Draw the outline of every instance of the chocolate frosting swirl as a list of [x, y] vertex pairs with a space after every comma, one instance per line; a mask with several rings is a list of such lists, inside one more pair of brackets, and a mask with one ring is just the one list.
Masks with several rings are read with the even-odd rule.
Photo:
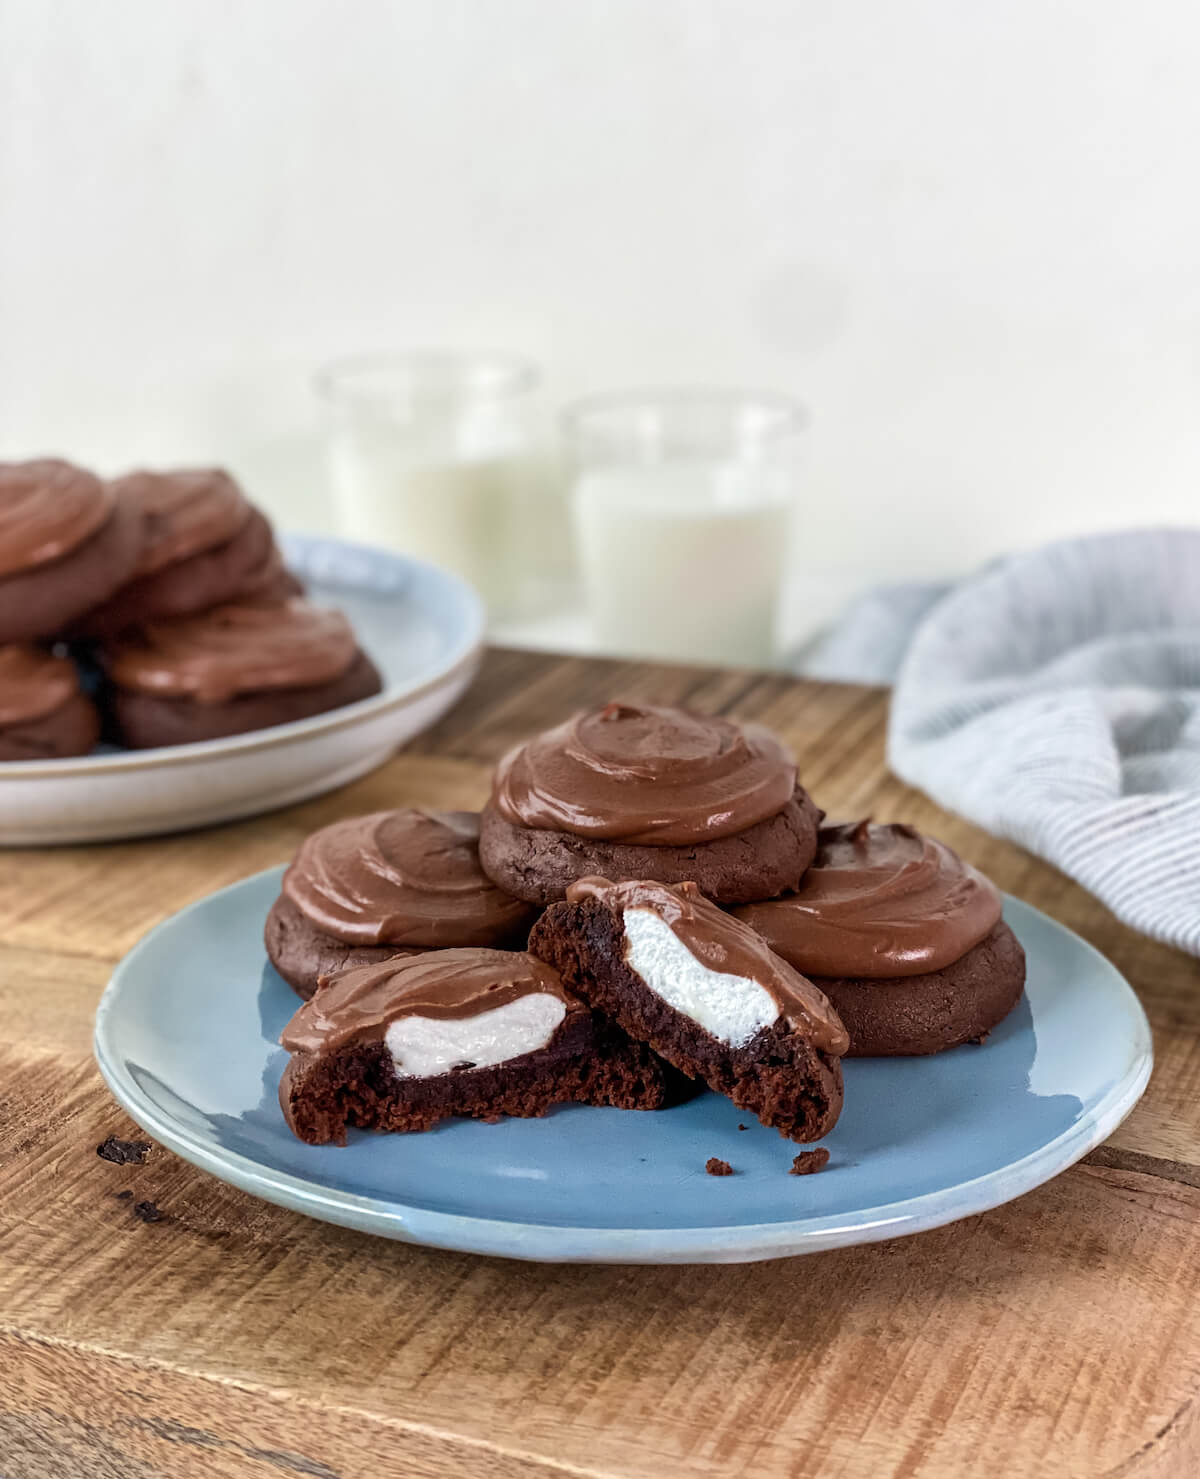
[[493, 945], [511, 941], [521, 928], [532, 924], [538, 910], [500, 891], [483, 872], [478, 858], [479, 818], [473, 811], [446, 812], [409, 808], [347, 819], [318, 830], [304, 841], [283, 878], [282, 891], [318, 928], [349, 944], [415, 946], [433, 948]]
[[816, 977], [881, 979], [910, 976], [939, 970], [953, 963], [992, 932], [1001, 917], [1001, 897], [992, 883], [944, 844], [901, 824], [884, 825], [866, 821], [822, 827], [817, 857], [795, 893], [770, 902], [741, 906], [732, 912], [760, 933], [775, 951], [805, 973]]
[[22, 463], [0, 464], [0, 576], [10, 575], [52, 562], [75, 550], [105, 524], [116, 506], [113, 491], [90, 472], [57, 459], [43, 459]]
[[45, 717], [64, 705], [80, 690], [75, 666], [67, 659], [55, 656], [38, 648], [19, 644], [0, 646], [0, 726], [21, 723]]
[[796, 765], [779, 741], [765, 729], [667, 707], [611, 703], [601, 709], [583, 712], [510, 751], [501, 761], [494, 780], [493, 805], [507, 821], [520, 826], [634, 844], [673, 846], [709, 841], [733, 835], [779, 813], [794, 796]]
[[152, 623], [112, 643], [102, 655], [111, 680], [123, 688], [168, 697], [185, 697], [208, 703], [225, 702], [240, 694], [269, 690], [314, 687], [337, 679], [352, 666], [358, 651], [351, 625], [343, 614], [296, 598], [279, 603], [257, 602], [231, 603], [192, 617]]
[[251, 506], [238, 486], [224, 470], [214, 469], [183, 469], [165, 472], [136, 471], [115, 480], [112, 486], [117, 498], [134, 506], [142, 517], [145, 541], [135, 577], [145, 576], [181, 560], [229, 541], [251, 517]]
[[754, 930], [707, 899], [693, 882], [670, 885], [649, 881], [614, 882], [590, 876], [568, 886], [567, 899], [571, 904], [592, 897], [619, 915], [630, 909], [646, 909], [658, 916], [701, 964], [716, 972], [750, 978], [771, 994], [784, 1018], [818, 1048], [837, 1057], [847, 1052], [850, 1039], [832, 1004], [816, 986], [775, 953]]
[[553, 995], [566, 1005], [568, 1012], [583, 1009], [567, 992], [554, 968], [526, 953], [481, 949], [454, 949], [398, 957], [376, 964], [351, 968], [323, 980], [316, 994], [297, 1011], [282, 1033], [280, 1043], [290, 1053], [320, 1054], [333, 1052], [350, 1044], [380, 1042], [392, 1022], [407, 1016], [462, 1020], [500, 1007], [523, 996], [538, 993]]

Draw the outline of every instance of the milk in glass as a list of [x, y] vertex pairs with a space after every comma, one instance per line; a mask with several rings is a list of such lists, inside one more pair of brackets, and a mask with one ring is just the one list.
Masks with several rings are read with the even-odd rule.
[[788, 487], [779, 469], [769, 466], [696, 463], [584, 468], [578, 474], [571, 497], [576, 542], [595, 638], [601, 648], [616, 653], [742, 665], [768, 665], [775, 655], [777, 606], [789, 519]]
[[494, 611], [511, 607], [521, 578], [520, 547], [531, 509], [544, 499], [547, 471], [543, 461], [532, 455], [528, 404], [532, 378], [525, 366], [449, 355], [422, 355], [351, 362], [331, 370], [325, 379], [333, 412], [330, 434], [330, 468], [341, 524], [350, 537], [409, 553], [456, 572], [473, 585]]

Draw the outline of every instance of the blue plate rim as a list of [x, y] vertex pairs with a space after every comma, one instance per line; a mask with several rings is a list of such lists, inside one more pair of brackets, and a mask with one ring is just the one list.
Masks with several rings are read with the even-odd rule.
[[192, 902], [154, 927], [117, 964], [97, 1006], [93, 1042], [95, 1061], [113, 1097], [143, 1130], [189, 1163], [259, 1198], [321, 1220], [401, 1241], [457, 1251], [543, 1262], [630, 1263], [657, 1264], [748, 1261], [803, 1254], [915, 1234], [992, 1209], [1033, 1190], [1076, 1163], [1115, 1131], [1142, 1096], [1153, 1067], [1152, 1032], [1142, 1004], [1127, 980], [1106, 957], [1069, 928], [1021, 899], [1004, 894], [1006, 910], [1026, 911], [1080, 948], [1126, 992], [1134, 1024], [1125, 1074], [1102, 1099], [1064, 1131], [1022, 1158], [946, 1188], [850, 1212], [779, 1222], [676, 1228], [618, 1228], [566, 1226], [438, 1212], [392, 1200], [329, 1189], [324, 1183], [273, 1169], [235, 1151], [216, 1151], [159, 1111], [106, 1048], [106, 1029], [123, 984], [152, 938], [176, 921], [227, 894], [281, 875], [285, 864], [256, 873]]

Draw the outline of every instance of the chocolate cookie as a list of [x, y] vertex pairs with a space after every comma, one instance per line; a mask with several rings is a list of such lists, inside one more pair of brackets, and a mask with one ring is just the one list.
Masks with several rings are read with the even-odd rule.
[[988, 936], [953, 963], [937, 971], [887, 979], [810, 977], [834, 1004], [851, 1037], [849, 1056], [927, 1055], [983, 1038], [1017, 1005], [1024, 987], [1026, 971], [1025, 953], [1008, 925], [1001, 921]]
[[226, 605], [194, 617], [152, 624], [125, 634], [100, 648], [100, 658], [109, 682], [109, 708], [117, 740], [131, 748], [147, 748], [220, 738], [306, 718], [379, 693], [382, 681], [370, 660], [359, 649], [344, 615], [295, 599], [282, 603], [243, 603]]
[[797, 788], [794, 799], [775, 815], [735, 835], [689, 846], [659, 847], [594, 841], [572, 835], [518, 827], [505, 820], [490, 803], [481, 815], [481, 855], [488, 875], [515, 895], [543, 906], [564, 897], [571, 882], [595, 874], [621, 879], [651, 878], [668, 884], [694, 880], [705, 894], [727, 905], [774, 896], [798, 882], [815, 853], [820, 812], [803, 789]]
[[264, 941], [267, 955], [280, 976], [306, 1001], [313, 995], [321, 978], [336, 975], [350, 968], [378, 964], [395, 957], [425, 953], [423, 947], [399, 948], [393, 945], [366, 946], [349, 944], [316, 927], [290, 899], [281, 894], [273, 904], [265, 922]]
[[530, 952], [554, 966], [567, 986], [690, 1078], [699, 1079], [788, 1138], [801, 1141], [818, 1140], [832, 1128], [840, 1112], [844, 1090], [839, 1059], [848, 1044], [846, 1031], [826, 996], [773, 953], [753, 930], [706, 900], [693, 883], [672, 887], [649, 881], [614, 883], [595, 877], [572, 884], [566, 901], [550, 907], [531, 933]]
[[142, 623], [199, 613], [223, 603], [250, 598], [281, 598], [297, 593], [296, 584], [285, 572], [266, 516], [252, 506], [234, 480], [221, 469], [190, 469], [158, 473], [139, 471], [116, 480], [112, 486], [119, 504], [133, 512], [143, 526], [143, 544], [138, 564], [130, 580], [100, 608], [90, 612], [80, 627], [81, 634], [102, 639]]
[[484, 874], [478, 861], [478, 814], [407, 808], [341, 820], [314, 833], [304, 841], [284, 876], [281, 894], [266, 920], [266, 951], [281, 975], [305, 998], [312, 995], [319, 978], [350, 966], [377, 963], [398, 954], [457, 947], [523, 948], [538, 910], [501, 892]]
[[573, 1102], [633, 1109], [659, 1109], [686, 1091], [686, 1083], [648, 1049], [632, 1041], [566, 991], [554, 970], [528, 955], [475, 948], [427, 952], [345, 972], [329, 982], [298, 1011], [280, 1038], [291, 1056], [278, 1091], [284, 1116], [293, 1133], [308, 1143], [345, 1143], [349, 1126], [401, 1132], [427, 1130], [447, 1116], [462, 1115], [493, 1121], [505, 1116], [538, 1117], [557, 1104]]
[[99, 739], [100, 721], [96, 708], [81, 691], [75, 666], [67, 659], [31, 646], [9, 645], [0, 648], [0, 762], [60, 758], [87, 754]]
[[92, 607], [106, 600], [130, 575], [138, 559], [142, 536], [141, 522], [95, 475], [60, 460], [46, 460], [0, 465], [0, 644], [56, 637]]
[[595, 873], [612, 879], [651, 879], [667, 883], [695, 881], [709, 897], [727, 905], [768, 898], [797, 885], [815, 853], [819, 812], [796, 780], [796, 766], [781, 744], [762, 728], [668, 708], [614, 704], [582, 714], [511, 751], [498, 766], [491, 798], [481, 817], [480, 857], [487, 874], [508, 893], [542, 906], [564, 897], [570, 883]]
[[831, 999], [850, 1032], [850, 1056], [929, 1054], [981, 1037], [1006, 1016], [1020, 998], [1026, 974], [1023, 949], [1001, 917], [1001, 897], [993, 885], [949, 848], [907, 826], [863, 823], [822, 827], [817, 858], [795, 894], [732, 911]]

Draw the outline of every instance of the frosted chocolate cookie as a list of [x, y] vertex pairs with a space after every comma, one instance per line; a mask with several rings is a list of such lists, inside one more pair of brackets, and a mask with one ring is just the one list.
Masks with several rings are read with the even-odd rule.
[[60, 758], [88, 754], [99, 738], [100, 724], [98, 711], [81, 690], [74, 663], [36, 647], [13, 644], [0, 647], [0, 762]]
[[140, 520], [117, 500], [112, 490], [93, 474], [63, 461], [48, 459], [0, 465], [0, 644], [56, 637], [86, 612], [106, 599], [130, 576], [138, 559], [142, 537]]
[[119, 505], [139, 521], [143, 533], [140, 557], [130, 579], [104, 606], [89, 613], [80, 630], [85, 636], [104, 637], [145, 622], [193, 614], [226, 602], [244, 599], [281, 599], [298, 591], [283, 567], [268, 520], [251, 505], [236, 482], [221, 469], [184, 469], [164, 472], [137, 471], [118, 479], [111, 485]]
[[378, 672], [359, 648], [348, 620], [340, 613], [293, 598], [283, 603], [232, 603], [197, 616], [148, 624], [103, 644], [98, 653], [109, 683], [109, 709], [118, 741], [134, 749], [210, 740], [273, 726], [333, 710], [381, 691]]
[[615, 883], [592, 877], [572, 884], [566, 902], [552, 905], [532, 931], [529, 951], [554, 966], [567, 986], [690, 1078], [697, 1078], [790, 1139], [807, 1142], [824, 1136], [837, 1120], [844, 1096], [840, 1060], [849, 1040], [838, 1015], [822, 992], [772, 952], [755, 932], [707, 900], [694, 883], [669, 886], [650, 881]]
[[266, 952], [283, 978], [304, 998], [311, 996], [320, 977], [356, 965], [377, 963], [399, 953], [458, 947], [523, 948], [538, 910], [505, 894], [483, 873], [478, 856], [479, 819], [476, 813], [405, 808], [337, 821], [304, 840], [283, 878], [281, 893], [266, 919]]
[[481, 823], [480, 854], [485, 871], [503, 890], [540, 905], [562, 899], [571, 883], [585, 876], [697, 883], [708, 896], [727, 905], [764, 899], [796, 886], [815, 853], [819, 812], [797, 781], [796, 764], [780, 742], [763, 728], [672, 708], [615, 703], [581, 714], [517, 747], [501, 760]]
[[904, 825], [862, 823], [822, 827], [817, 858], [795, 894], [735, 910], [736, 915], [759, 932], [775, 952], [816, 983], [836, 1007], [849, 1032], [851, 1056], [930, 1054], [982, 1036], [1003, 1019], [1019, 1000], [1025, 981], [1025, 956], [1019, 942], [1001, 918], [1001, 898], [994, 885], [945, 845]]
[[633, 1109], [663, 1108], [686, 1087], [665, 1063], [595, 1014], [565, 988], [554, 969], [526, 954], [482, 949], [457, 949], [424, 953], [351, 969], [329, 980], [298, 1011], [280, 1037], [291, 1056], [278, 1092], [286, 1121], [297, 1137], [310, 1143], [345, 1142], [348, 1127], [396, 1131], [425, 1131], [446, 1117], [459, 1115], [494, 1121], [506, 1116], [535, 1117], [557, 1104], [573, 1102]]

